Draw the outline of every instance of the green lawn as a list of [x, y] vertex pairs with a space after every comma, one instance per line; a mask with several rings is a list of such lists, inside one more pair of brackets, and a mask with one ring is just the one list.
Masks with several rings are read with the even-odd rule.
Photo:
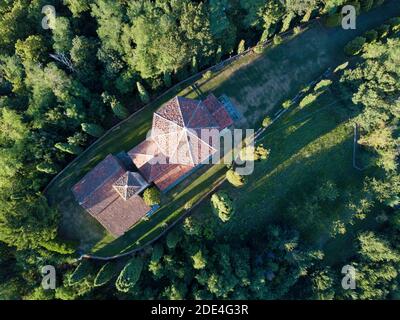
[[[356, 30], [344, 30], [340, 28], [328, 29], [318, 24], [292, 39], [275, 48], [270, 48], [262, 55], [249, 55], [228, 66], [209, 80], [200, 79], [197, 83], [204, 93], [213, 92], [217, 95], [224, 94], [230, 97], [246, 119], [236, 125], [237, 127], [257, 128], [264, 117], [279, 108], [282, 101], [295, 95], [303, 86], [316, 78], [329, 67], [334, 67], [344, 59], [343, 46], [354, 37], [373, 27], [377, 27], [388, 18], [399, 14], [400, 3], [394, 1], [358, 18]], [[142, 244], [145, 239], [150, 239], [162, 231], [162, 224], [166, 221], [170, 222], [175, 219], [182, 213], [184, 203], [200, 198], [214, 184], [222, 178], [225, 168], [216, 166], [207, 170], [203, 169], [204, 175], [191, 177], [184, 183], [171, 191], [169, 195], [172, 201], [163, 207], [148, 221], [140, 223], [116, 241], [106, 234], [101, 226], [75, 203], [70, 189], [78, 180], [108, 154], [130, 149], [142, 141], [151, 125], [152, 113], [163, 103], [177, 94], [196, 98], [196, 94], [188, 88], [181, 90], [176, 90], [148, 107], [99, 140], [77, 160], [72, 163], [51, 185], [46, 194], [51, 204], [58, 207], [62, 215], [60, 233], [64, 238], [79, 240], [81, 249], [86, 250], [94, 246], [103, 254], [114, 254], [131, 248], [139, 238]], [[281, 154], [275, 161], [275, 165], [284, 166], [287, 161], [304, 161], [307, 157], [287, 159], [279, 148], [293, 148], [292, 153], [316, 139], [323, 139], [330, 129], [330, 120], [326, 119], [328, 127], [321, 127], [321, 131], [310, 131], [307, 135], [299, 134], [287, 135], [294, 141], [288, 146], [279, 145], [271, 147], [274, 153]], [[278, 179], [272, 175], [269, 181], [274, 182], [274, 188], [283, 193], [291, 186], [289, 181]], [[251, 220], [257, 221], [257, 216], [265, 217], [265, 207], [258, 202], [250, 204], [259, 211]], [[263, 193], [268, 191], [262, 189], [265, 181], [261, 180], [258, 184], [253, 185], [252, 193], [259, 193], [259, 198], [263, 198]], [[342, 145], [349, 144], [341, 130]], [[307, 122], [300, 125], [295, 132], [309, 125]], [[266, 142], [273, 141], [271, 137]]]
[[[362, 191], [365, 172], [360, 172], [352, 167], [353, 139], [353, 125], [352, 118], [358, 113], [348, 108], [352, 104], [350, 99], [339, 99], [337, 94], [327, 91], [312, 105], [302, 108], [296, 106], [279, 121], [271, 126], [259, 142], [272, 151], [268, 160], [256, 162], [254, 174], [247, 176], [247, 184], [237, 189], [226, 181], [219, 187], [225, 190], [231, 198], [235, 200], [236, 211], [228, 223], [220, 223], [219, 236], [227, 242], [229, 238], [236, 242], [253, 238], [258, 234], [263, 235], [268, 224], [278, 224], [299, 231], [302, 240], [325, 252], [324, 263], [329, 266], [348, 263], [354, 251], [354, 237], [358, 231], [375, 228], [379, 225], [373, 217], [362, 220], [356, 218], [347, 205], [363, 200]], [[323, 203], [317, 209], [307, 207], [306, 203], [326, 181], [330, 181], [336, 185], [339, 195], [337, 199], [331, 202]], [[210, 203], [205, 201], [200, 206], [194, 209], [193, 215], [201, 215], [211, 211]], [[332, 234], [334, 221], [340, 221], [346, 229], [344, 234]]]

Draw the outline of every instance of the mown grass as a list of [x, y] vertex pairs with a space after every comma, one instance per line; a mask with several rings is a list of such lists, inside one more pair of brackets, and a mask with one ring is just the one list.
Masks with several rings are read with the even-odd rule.
[[[301, 108], [297, 105], [278, 122], [272, 125], [259, 142], [271, 150], [270, 157], [266, 160], [256, 162], [253, 174], [247, 176], [247, 182], [243, 187], [237, 188], [225, 181], [219, 188], [224, 189], [235, 202], [236, 209], [228, 223], [220, 223], [219, 236], [226, 241], [232, 240], [238, 242], [263, 235], [268, 225], [275, 224], [298, 231], [302, 242], [306, 241], [311, 246], [323, 250], [325, 254], [324, 263], [328, 265], [348, 261], [354, 252], [353, 239], [359, 230], [376, 227], [376, 221], [372, 218], [361, 220], [355, 219], [348, 209], [349, 200], [355, 203], [361, 199], [365, 172], [361, 172], [353, 168], [352, 161], [353, 135], [353, 118], [357, 112], [350, 112], [346, 106], [353, 104], [350, 99], [340, 99], [329, 90], [309, 106]], [[338, 200], [323, 205], [317, 210], [308, 211], [306, 204], [326, 181], [334, 183], [339, 193]], [[212, 211], [209, 201], [204, 202], [192, 212], [196, 216]], [[343, 234], [332, 234], [334, 221], [342, 221], [347, 231]], [[291, 211], [291, 206], [296, 209]]]
[[[198, 85], [205, 94], [213, 91], [216, 95], [225, 94], [231, 98], [245, 117], [243, 121], [237, 124], [238, 127], [257, 128], [264, 117], [278, 109], [283, 101], [295, 95], [299, 90], [317, 77], [329, 67], [334, 67], [344, 59], [342, 48], [351, 39], [369, 29], [378, 26], [387, 19], [398, 14], [399, 3], [392, 2], [358, 18], [357, 30], [344, 30], [340, 28], [328, 29], [318, 25], [277, 47], [267, 50], [261, 55], [253, 54], [240, 59], [217, 74], [211, 80], [198, 80]], [[97, 243], [96, 250], [107, 245], [103, 252], [114, 254], [131, 247], [139, 239], [150, 238], [156, 234], [164, 222], [176, 218], [182, 211], [182, 203], [202, 196], [214, 183], [223, 176], [223, 172], [211, 167], [204, 177], [192, 177], [181, 186], [186, 188], [172, 197], [172, 201], [177, 203], [166, 205], [148, 221], [140, 223], [118, 240], [109, 244], [113, 239], [105, 233], [102, 227], [75, 202], [70, 189], [78, 180], [108, 154], [130, 149], [142, 141], [151, 125], [152, 113], [164, 102], [176, 95], [195, 97], [195, 93], [188, 88], [181, 91], [177, 90], [154, 103], [105, 136], [58, 177], [47, 191], [47, 196], [51, 204], [58, 207], [62, 215], [60, 231], [63, 238], [80, 240], [80, 248], [87, 250]], [[293, 161], [312, 161], [307, 157], [287, 159], [287, 154], [295, 151], [296, 147], [304, 146], [329, 132], [329, 127], [320, 126], [320, 131], [309, 128], [309, 121], [292, 128], [293, 134], [287, 133], [294, 142], [290, 145], [271, 145], [272, 152], [281, 156], [272, 161], [276, 166], [293, 165]], [[251, 192], [259, 194], [252, 210], [259, 210], [254, 217], [255, 222], [259, 217], [268, 216], [265, 208], [269, 208], [268, 200], [261, 201], [267, 207], [259, 205], [258, 200], [264, 197], [264, 192], [272, 192], [263, 188], [264, 177]], [[290, 178], [290, 173], [280, 178], [273, 174], [268, 178], [274, 182], [274, 188], [284, 192], [292, 186], [285, 179]], [[300, 176], [306, 174], [300, 168], [292, 173]], [[276, 137], [269, 137], [265, 144], [271, 143]], [[280, 148], [290, 148], [294, 150], [280, 150]], [[348, 144], [348, 140], [342, 140], [344, 145]], [[292, 187], [301, 187], [298, 183]], [[239, 211], [243, 208], [238, 203]], [[246, 217], [247, 221], [254, 218]], [[328, 156], [325, 161], [330, 161]]]

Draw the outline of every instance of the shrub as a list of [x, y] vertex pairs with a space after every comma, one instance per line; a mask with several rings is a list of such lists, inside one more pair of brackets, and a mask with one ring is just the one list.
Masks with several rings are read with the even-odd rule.
[[155, 187], [151, 187], [146, 189], [143, 194], [143, 199], [145, 203], [149, 206], [158, 205], [161, 203], [161, 196], [159, 191]]
[[119, 275], [117, 279], [115, 284], [118, 291], [124, 292], [126, 293], [130, 291], [135, 285], [139, 279], [142, 271], [143, 269], [143, 260], [137, 257], [134, 257], [127, 263]]
[[65, 255], [69, 254], [73, 254], [75, 251], [75, 244], [71, 242], [69, 242], [63, 241], [63, 242], [56, 240], [52, 240], [50, 241], [41, 243], [40, 245], [49, 251], [55, 252], [61, 254], [65, 254]]
[[301, 100], [299, 104], [300, 108], [304, 108], [304, 107], [309, 105], [313, 103], [317, 98], [317, 96], [313, 94], [309, 94], [306, 96]]
[[140, 82], [137, 82], [137, 87], [141, 101], [144, 103], [148, 103], [150, 100], [149, 96], [146, 89], [145, 88]]
[[64, 152], [71, 154], [76, 155], [82, 152], [82, 148], [78, 146], [69, 144], [67, 143], [56, 143], [55, 146], [58, 149]]
[[292, 100], [288, 99], [290, 100], [287, 100], [282, 103], [282, 107], [285, 109], [287, 109], [291, 107], [293, 103], [292, 104]]
[[213, 194], [211, 198], [211, 203], [214, 211], [223, 222], [228, 222], [231, 217], [231, 216], [234, 212], [234, 205], [232, 201], [224, 191], [220, 191], [218, 192]]
[[270, 152], [269, 150], [265, 148], [261, 143], [260, 145], [256, 147], [252, 146], [247, 146], [243, 148], [240, 152], [240, 159], [243, 161], [257, 161], [261, 159], [265, 160], [266, 159], [267, 159]]
[[198, 250], [197, 253], [196, 253], [192, 256], [191, 257], [193, 261], [193, 268], [197, 270], [204, 269], [206, 266], [206, 259], [205, 259], [201, 250]]
[[168, 248], [170, 249], [174, 249], [179, 241], [181, 240], [181, 233], [175, 228], [174, 228], [167, 234], [166, 239], [166, 243]]
[[239, 43], [237, 53], [240, 54], [244, 52], [245, 50], [245, 40], [241, 40]]
[[113, 279], [117, 274], [119, 270], [114, 262], [109, 262], [105, 264], [104, 264], [97, 274], [94, 281], [94, 286], [97, 287], [103, 286]]
[[226, 177], [227, 179], [233, 186], [238, 187], [243, 186], [246, 182], [246, 181], [245, 177], [242, 176], [237, 173], [232, 169], [231, 169], [226, 172]]
[[103, 102], [108, 105], [110, 105], [111, 108], [116, 117], [117, 117], [122, 120], [128, 117], [129, 113], [127, 109], [113, 96], [108, 94], [107, 92], [104, 92], [102, 95]]
[[213, 77], [213, 73], [210, 69], [209, 71], [206, 72], [201, 76], [205, 79], [211, 79]]
[[81, 126], [83, 131], [90, 135], [95, 137], [99, 137], [103, 135], [104, 131], [104, 129], [99, 125], [91, 123], [82, 123]]
[[345, 46], [344, 51], [347, 55], [357, 55], [362, 49], [366, 41], [366, 38], [362, 37], [357, 37], [351, 41]]
[[301, 33], [302, 29], [301, 27], [297, 26], [293, 29], [294, 34], [296, 35]]
[[336, 73], [342, 70], [344, 70], [348, 67], [349, 63], [350, 62], [346, 62], [342, 64], [335, 68], [334, 73]]
[[93, 264], [87, 260], [84, 260], [78, 265], [71, 275], [68, 280], [68, 285], [72, 285], [77, 284], [83, 282], [86, 278], [92, 274], [93, 274], [94, 270]]
[[261, 45], [257, 45], [256, 47], [255, 45], [254, 52], [257, 54], [262, 54], [264, 52], [265, 48]]
[[172, 84], [171, 73], [169, 72], [164, 72], [163, 76], [163, 80], [164, 84], [166, 87], [170, 87]]
[[266, 160], [268, 157], [270, 153], [270, 150], [265, 148], [261, 143], [260, 145], [256, 147], [255, 152], [255, 160]]
[[326, 80], [322, 80], [315, 85], [314, 90], [315, 91], [319, 91], [319, 90], [327, 87], [331, 85], [332, 83], [332, 81], [328, 79], [324, 79]]
[[263, 127], [267, 127], [272, 124], [273, 121], [272, 120], [270, 117], [265, 117], [263, 120], [262, 125]]
[[371, 30], [367, 31], [364, 35], [365, 39], [366, 37], [367, 42], [372, 42], [376, 40], [377, 38], [378, 40], [378, 32], [375, 30]]
[[162, 245], [158, 243], [154, 245], [151, 257], [151, 261], [158, 262], [162, 257], [164, 253], [164, 249]]
[[37, 165], [36, 168], [38, 171], [43, 172], [49, 174], [55, 174], [58, 172], [58, 168], [55, 164], [43, 162]]
[[274, 45], [278, 45], [282, 43], [283, 40], [281, 36], [277, 35], [275, 35], [273, 39], [273, 43]]

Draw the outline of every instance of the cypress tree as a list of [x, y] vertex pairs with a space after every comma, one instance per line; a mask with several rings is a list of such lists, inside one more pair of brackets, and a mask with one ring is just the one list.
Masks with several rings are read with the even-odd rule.
[[99, 137], [104, 133], [104, 129], [99, 125], [91, 123], [82, 123], [81, 126], [83, 131], [90, 135], [95, 137]]
[[150, 100], [149, 96], [144, 86], [139, 82], [137, 82], [137, 87], [140, 97], [141, 101], [144, 103], [148, 103]]

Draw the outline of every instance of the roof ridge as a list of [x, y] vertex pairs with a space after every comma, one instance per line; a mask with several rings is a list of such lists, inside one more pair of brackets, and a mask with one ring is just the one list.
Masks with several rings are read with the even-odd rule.
[[[188, 122], [187, 126], [189, 126], [200, 105], [202, 104], [202, 102], [200, 99], [196, 106], [196, 108], [193, 112], [191, 117]], [[193, 100], [196, 101], [198, 100]]]
[[195, 164], [195, 162], [193, 156], [193, 152], [191, 146], [191, 144], [189, 142], [188, 135], [189, 131], [187, 129], [183, 132], [187, 133], [185, 135], [187, 144], [188, 146], [189, 151], [190, 155], [190, 157], [192, 161], [193, 167]]
[[[118, 163], [120, 167], [110, 173], [110, 176], [103, 180], [104, 181], [89, 193], [87, 194], [81, 203], [83, 203], [82, 204], [86, 202], [85, 199], [89, 198], [91, 196], [99, 189], [105, 185], [116, 173], [117, 172], [121, 169], [126, 171], [125, 167], [123, 166], [122, 165], [120, 161], [114, 155], [110, 154], [106, 156], [106, 158], [99, 162], [95, 167], [99, 165], [106, 159], [110, 156], [114, 160]], [[123, 174], [119, 176], [118, 177], [113, 183], [120, 178]], [[95, 169], [92, 169], [92, 170], [87, 173], [89, 173], [93, 171]]]
[[192, 135], [200, 141], [204, 143], [211, 148], [215, 150], [218, 150], [212, 146], [212, 145], [208, 143], [204, 140], [200, 138], [196, 135], [195, 135], [191, 132], [188, 133]]
[[182, 120], [183, 126], [184, 127], [186, 126], [185, 123], [181, 108], [180, 102], [180, 98], [182, 97], [179, 96], [174, 97], [176, 98], [178, 109]]
[[[172, 123], [173, 124], [181, 128], [183, 128], [183, 127], [176, 123], [166, 118], [155, 112], [154, 111], [154, 115], [156, 115], [164, 120], [165, 120]], [[153, 129], [153, 124], [152, 127]]]

